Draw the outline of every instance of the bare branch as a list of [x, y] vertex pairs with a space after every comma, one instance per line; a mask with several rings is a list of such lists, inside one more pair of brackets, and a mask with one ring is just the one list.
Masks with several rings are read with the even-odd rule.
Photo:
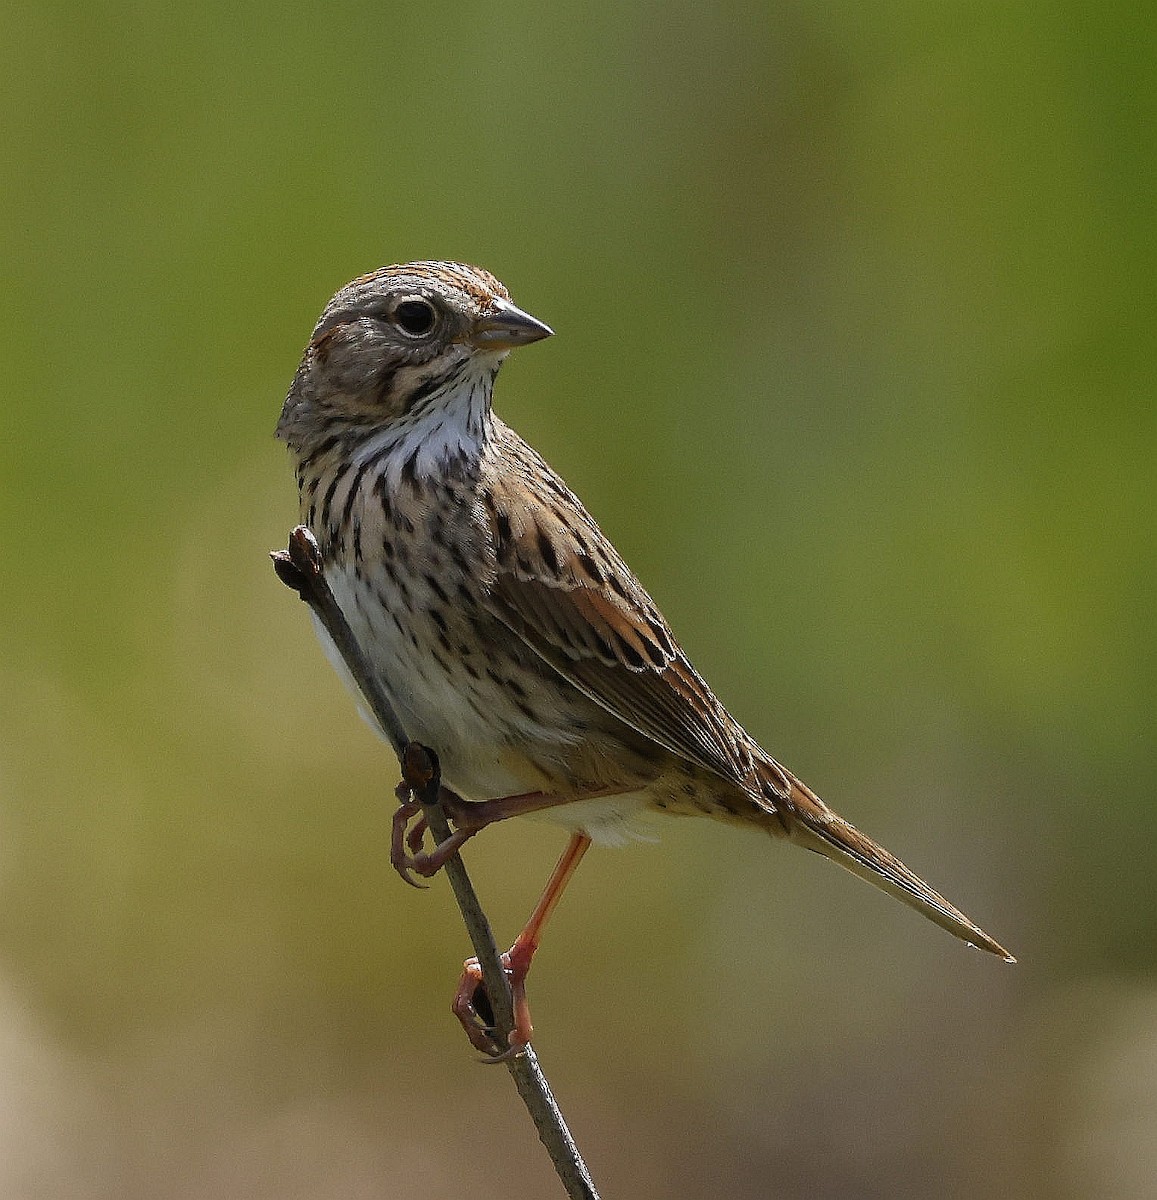
[[[422, 804], [426, 821], [436, 843], [443, 843], [452, 833], [439, 798], [443, 791], [436, 752], [409, 740], [377, 674], [361, 650], [324, 577], [318, 546], [306, 526], [297, 526], [290, 535], [288, 549], [270, 554], [279, 578], [309, 604], [335, 644], [381, 728], [386, 732], [399, 758], [405, 782]], [[599, 1196], [530, 1045], [520, 1055], [504, 1060], [568, 1195], [575, 1200], [597, 1200]], [[482, 972], [485, 989], [493, 1011], [497, 1036], [504, 1042], [515, 1025], [511, 991], [490, 926], [459, 854], [454, 854], [444, 866]]]

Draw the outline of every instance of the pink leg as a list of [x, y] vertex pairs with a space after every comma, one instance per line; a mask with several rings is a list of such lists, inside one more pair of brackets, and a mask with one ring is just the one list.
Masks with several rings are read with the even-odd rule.
[[468, 959], [451, 1007], [476, 1049], [499, 1061], [518, 1055], [529, 1044], [533, 1031], [525, 985], [525, 980], [540, 942], [542, 930], [591, 843], [590, 837], [582, 832], [573, 834], [529, 919], [511, 947], [501, 958], [511, 985], [514, 1010], [514, 1027], [509, 1036], [507, 1049], [500, 1050], [493, 1041], [488, 1024], [476, 1009], [476, 997], [482, 984], [482, 974], [477, 959]]

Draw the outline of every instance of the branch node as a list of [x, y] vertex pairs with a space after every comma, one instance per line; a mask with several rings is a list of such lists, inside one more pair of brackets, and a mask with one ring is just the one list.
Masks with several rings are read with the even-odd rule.
[[[405, 745], [401, 758], [401, 762], [404, 781], [424, 804], [436, 802], [440, 788], [440, 766], [435, 752], [417, 742], [409, 742]], [[425, 799], [432, 790], [434, 795], [429, 799]]]

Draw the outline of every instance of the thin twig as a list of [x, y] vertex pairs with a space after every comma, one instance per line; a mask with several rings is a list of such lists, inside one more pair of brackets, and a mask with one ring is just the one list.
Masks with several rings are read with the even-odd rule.
[[[452, 834], [440, 801], [442, 786], [436, 753], [409, 740], [377, 674], [361, 650], [324, 577], [319, 549], [307, 527], [297, 526], [290, 535], [288, 550], [271, 553], [278, 577], [308, 603], [335, 644], [367, 704], [396, 751], [405, 781], [414, 789], [436, 843], [441, 843]], [[598, 1193], [530, 1045], [521, 1054], [504, 1061], [571, 1200], [599, 1200]], [[481, 969], [498, 1036], [505, 1041], [515, 1025], [510, 983], [502, 966], [494, 936], [460, 856], [455, 853], [444, 867]]]

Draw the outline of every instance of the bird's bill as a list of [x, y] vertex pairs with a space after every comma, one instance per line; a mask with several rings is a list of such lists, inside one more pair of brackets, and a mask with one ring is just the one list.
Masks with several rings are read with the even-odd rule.
[[552, 335], [554, 330], [508, 301], [496, 300], [490, 312], [476, 321], [465, 339], [477, 349], [488, 351], [506, 350], [536, 342]]

